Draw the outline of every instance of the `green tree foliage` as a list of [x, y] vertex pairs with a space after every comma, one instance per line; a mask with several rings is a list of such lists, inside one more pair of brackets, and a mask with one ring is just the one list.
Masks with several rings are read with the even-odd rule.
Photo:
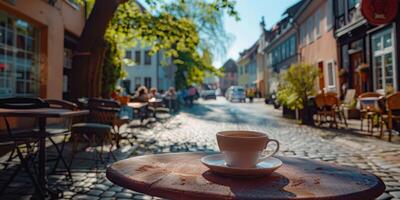
[[234, 2], [223, 0], [205, 1], [195, 0], [170, 2], [147, 0], [148, 11], [146, 11], [133, 0], [129, 0], [118, 7], [114, 17], [110, 23], [105, 35], [105, 40], [113, 49], [106, 54], [107, 57], [103, 67], [103, 76], [112, 76], [109, 78], [103, 78], [103, 85], [111, 85], [104, 89], [110, 90], [114, 89], [115, 83], [123, 74], [121, 65], [124, 55], [125, 49], [137, 45], [139, 41], [141, 45], [150, 46], [152, 54], [162, 50], [167, 57], [172, 57], [175, 65], [177, 66], [176, 79], [177, 88], [182, 88], [190, 84], [202, 82], [205, 70], [214, 73], [218, 72], [212, 65], [213, 53], [209, 50], [218, 45], [221, 49], [225, 49], [229, 39], [222, 26], [222, 19], [223, 11], [226, 10], [229, 15], [237, 16], [234, 6]]
[[277, 97], [280, 102], [285, 106], [293, 110], [297, 109], [301, 110], [305, 108], [307, 102], [309, 97], [315, 95], [316, 91], [315, 87], [316, 79], [318, 75], [318, 71], [316, 67], [312, 65], [304, 64], [297, 64], [293, 65], [283, 74], [279, 88], [277, 92]]

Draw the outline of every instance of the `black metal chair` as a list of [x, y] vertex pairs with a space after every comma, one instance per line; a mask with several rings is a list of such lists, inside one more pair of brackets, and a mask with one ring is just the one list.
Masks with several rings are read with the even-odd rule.
[[[71, 134], [72, 119], [68, 118], [70, 119], [63, 119], [58, 123], [52, 124], [47, 126], [46, 129], [48, 135], [47, 139], [48, 138], [55, 148], [56, 149], [57, 157], [55, 160], [55, 163], [52, 172], [56, 172], [59, 162], [61, 161], [65, 167], [69, 178], [70, 178], [72, 182], [72, 176], [69, 165], [67, 163], [63, 155], [64, 148], [68, 138]], [[61, 109], [65, 109], [75, 111], [73, 110], [78, 110], [78, 106], [74, 103], [62, 100], [46, 99], [48, 100], [45, 100], [49, 105], [50, 108]], [[60, 146], [54, 141], [53, 137], [55, 137], [56, 136], [63, 136], [62, 142], [61, 142]]]
[[[72, 138], [73, 144], [71, 156], [70, 165], [72, 165], [73, 160], [74, 156], [78, 150], [79, 144], [84, 142], [90, 146], [101, 146], [101, 150], [99, 154], [98, 154], [101, 161], [104, 163], [102, 155], [103, 151], [103, 147], [106, 142], [110, 143], [111, 145], [109, 152], [110, 155], [116, 160], [115, 156], [112, 154], [113, 142], [113, 136], [112, 134], [113, 128], [117, 119], [117, 115], [120, 110], [120, 104], [117, 102], [112, 100], [98, 99], [94, 98], [88, 100], [87, 108], [90, 112], [85, 123], [81, 123], [73, 124], [71, 130], [72, 134]], [[119, 135], [115, 135], [116, 140], [119, 141]], [[96, 163], [97, 165], [97, 158]]]
[[[3, 117], [6, 128], [6, 134], [0, 135], [0, 143], [7, 145], [12, 145], [13, 150], [12, 151], [9, 160], [13, 159], [13, 154], [16, 153], [16, 157], [19, 159], [21, 164], [17, 166], [17, 169], [12, 173], [10, 177], [0, 189], [0, 194], [2, 194], [8, 186], [14, 179], [23, 167], [27, 173], [33, 184], [40, 198], [44, 198], [44, 192], [38, 183], [36, 179], [37, 175], [35, 171], [31, 172], [30, 162], [34, 163], [35, 153], [35, 147], [38, 140], [33, 129], [23, 130], [17, 130], [12, 128], [10, 123], [7, 117]], [[8, 98], [6, 99], [0, 99], [0, 108], [9, 109], [30, 109], [47, 108], [50, 106], [45, 101], [39, 98]], [[25, 156], [23, 153], [23, 147], [27, 150]]]

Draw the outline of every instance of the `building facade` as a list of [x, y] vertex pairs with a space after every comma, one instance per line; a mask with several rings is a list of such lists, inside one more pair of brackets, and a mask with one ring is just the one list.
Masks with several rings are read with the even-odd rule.
[[326, 92], [332, 92], [339, 93], [338, 71], [337, 48], [334, 30], [333, 9], [333, 1], [327, 0], [314, 1], [308, 0], [303, 5], [300, 12], [295, 16], [295, 21], [299, 28], [297, 32], [299, 40], [298, 39], [299, 62], [314, 65], [318, 68], [319, 72], [316, 88], [318, 91], [323, 90]]
[[238, 85], [238, 67], [236, 63], [233, 59], [229, 59], [229, 60], [225, 62], [222, 68], [223, 76], [219, 78], [220, 83], [220, 87], [222, 95], [225, 95], [226, 90], [230, 87], [233, 86]]
[[240, 57], [237, 63], [238, 63], [239, 75], [238, 79], [238, 84], [246, 88], [256, 88], [257, 86], [257, 59], [258, 45], [258, 41], [257, 41], [248, 49], [247, 49], [240, 53]]
[[127, 93], [132, 94], [140, 86], [144, 86], [149, 89], [153, 87], [157, 88], [158, 90], [162, 90], [166, 91], [170, 87], [175, 87], [175, 72], [176, 70], [174, 65], [172, 65], [171, 59], [164, 56], [162, 52], [158, 52], [152, 55], [150, 53], [150, 48], [146, 47], [141, 47], [139, 44], [138, 46], [130, 49], [126, 51], [125, 56], [126, 59], [133, 61], [134, 62], [127, 62], [131, 64], [125, 65], [125, 70], [127, 73], [127, 77], [120, 81], [121, 87], [123, 87]]
[[[357, 94], [369, 91], [374, 91], [384, 93], [390, 90], [399, 91], [399, 55], [400, 51], [397, 38], [400, 36], [400, 25], [399, 14], [394, 22], [384, 25], [376, 26], [369, 24], [361, 14], [360, 7], [360, 0], [338, 0], [334, 2], [334, 7], [336, 35], [340, 58], [339, 65], [341, 70], [347, 74], [339, 81], [342, 89], [341, 93], [344, 94], [347, 88], [354, 88]], [[362, 67], [367, 70], [366, 75], [361, 75], [360, 70]]]
[[285, 17], [283, 19], [273, 26], [267, 39], [267, 44], [264, 49], [265, 54], [266, 66], [266, 71], [268, 79], [266, 80], [268, 88], [266, 88], [267, 94], [273, 93], [277, 91], [281, 74], [287, 70], [291, 65], [298, 62], [297, 37], [297, 30], [293, 22], [293, 18], [296, 13], [294, 11], [299, 9], [302, 1], [294, 5], [286, 10], [284, 14]]
[[25, 97], [37, 97], [61, 99], [63, 96], [68, 94], [69, 84], [70, 80], [69, 73], [72, 61], [73, 49], [83, 29], [86, 18], [84, 10], [72, 0], [64, 0], [52, 2], [40, 0], [18, 1], [0, 1], [0, 2], [0, 98], [16, 96]]

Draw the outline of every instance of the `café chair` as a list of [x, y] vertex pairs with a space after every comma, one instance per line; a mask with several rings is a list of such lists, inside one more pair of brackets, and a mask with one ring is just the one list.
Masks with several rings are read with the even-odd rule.
[[[55, 148], [56, 149], [57, 157], [55, 160], [56, 161], [53, 167], [52, 173], [56, 172], [57, 166], [58, 168], [59, 161], [61, 161], [65, 167], [69, 178], [72, 180], [72, 175], [69, 166], [66, 161], [63, 155], [64, 148], [66, 143], [68, 140], [68, 136], [72, 135], [71, 134], [72, 118], [67, 118], [69, 119], [62, 119], [56, 123], [54, 124], [48, 125], [46, 128], [46, 132], [47, 130], [49, 136], [48, 138]], [[68, 101], [62, 100], [46, 99], [48, 100], [45, 100], [49, 105], [50, 108], [60, 109], [64, 109], [68, 110], [75, 111], [79, 109], [77, 105], [77, 104]], [[63, 136], [62, 143], [61, 141], [61, 146], [60, 148], [53, 138], [53, 137], [57, 136]]]
[[[379, 118], [381, 113], [381, 109], [379, 107], [378, 102], [382, 95], [378, 93], [374, 92], [368, 92], [361, 94], [358, 98], [360, 105], [360, 117], [361, 125], [360, 129], [362, 132], [363, 128], [363, 123], [364, 119], [367, 120], [367, 131], [373, 134], [373, 129], [374, 125], [373, 122], [375, 115]], [[376, 99], [374, 100], [368, 100], [370, 99]]]
[[400, 122], [400, 91], [396, 93], [391, 95], [386, 98], [386, 104], [387, 108], [386, 109], [387, 113], [383, 115], [382, 114], [382, 118], [380, 126], [380, 131], [381, 131], [380, 136], [382, 139], [383, 135], [383, 125], [385, 124], [387, 128], [387, 130], [389, 134], [389, 142], [391, 142], [391, 137], [393, 128], [393, 124], [395, 123], [399, 124]]
[[339, 101], [335, 94], [329, 94], [321, 93], [315, 96], [315, 104], [317, 108], [316, 110], [317, 118], [318, 125], [322, 125], [322, 124], [327, 122], [330, 123], [330, 127], [333, 127], [333, 124], [335, 124], [335, 127], [338, 128], [337, 115], [337, 113], [339, 105]]
[[[118, 113], [120, 110], [120, 105], [117, 101], [94, 98], [88, 100], [87, 108], [90, 112], [87, 117], [86, 122], [73, 124], [71, 129], [72, 135], [72, 151], [71, 155], [70, 166], [72, 165], [73, 159], [78, 150], [79, 145], [83, 143], [92, 147], [100, 146], [101, 148], [100, 152], [98, 155], [102, 163], [104, 163], [103, 155], [103, 148], [106, 143], [110, 144], [109, 153], [115, 161], [116, 159], [112, 152], [113, 145], [113, 127], [117, 118]], [[119, 136], [117, 134], [115, 137], [118, 142]]]
[[[17, 153], [16, 157], [19, 159], [20, 163], [11, 175], [5, 182], [5, 183], [0, 189], [0, 194], [2, 194], [17, 175], [23, 167], [26, 172], [31, 180], [40, 198], [44, 198], [44, 192], [38, 183], [36, 171], [32, 169], [31, 165], [34, 164], [35, 154], [35, 147], [39, 140], [36, 133], [34, 131], [34, 127], [30, 128], [26, 128], [19, 130], [12, 127], [8, 117], [3, 117], [6, 128], [6, 133], [0, 136], [0, 145], [10, 145], [13, 149], [9, 159], [12, 159], [14, 153]], [[0, 99], [0, 108], [7, 109], [32, 109], [47, 108], [49, 107], [48, 103], [43, 100], [39, 98], [16, 98]], [[29, 123], [30, 122], [34, 123], [35, 119], [27, 117], [29, 118], [25, 118], [25, 122]]]

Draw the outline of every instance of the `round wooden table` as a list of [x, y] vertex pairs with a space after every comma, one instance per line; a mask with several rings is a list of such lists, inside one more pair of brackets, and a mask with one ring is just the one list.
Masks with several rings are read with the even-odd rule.
[[374, 199], [384, 192], [385, 186], [383, 182], [376, 176], [367, 172], [354, 168], [338, 166], [327, 163], [305, 159], [288, 157], [278, 157], [285, 164], [269, 177], [246, 179], [229, 178], [212, 173], [200, 162], [200, 158], [208, 154], [202, 153], [178, 153], [176, 154], [164, 154], [135, 157], [117, 162], [107, 169], [107, 178], [114, 183], [118, 185], [135, 191], [154, 196], [170, 199], [331, 199], [348, 199], [357, 200]]

